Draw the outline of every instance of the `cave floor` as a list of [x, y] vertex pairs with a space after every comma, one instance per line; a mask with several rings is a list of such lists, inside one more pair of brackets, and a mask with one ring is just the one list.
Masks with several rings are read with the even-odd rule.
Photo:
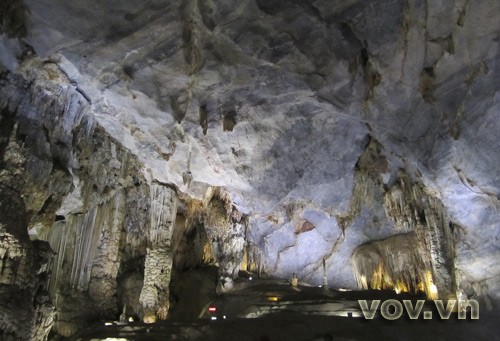
[[465, 320], [459, 320], [454, 312], [448, 320], [440, 319], [432, 301], [426, 302], [422, 311], [432, 311], [433, 319], [423, 319], [423, 313], [415, 320], [409, 320], [406, 310], [397, 320], [388, 320], [382, 317], [378, 311], [374, 319], [369, 320], [364, 318], [357, 300], [378, 300], [395, 299], [399, 300], [410, 299], [414, 302], [421, 298], [404, 294], [397, 295], [391, 291], [339, 291], [331, 289], [326, 292], [321, 288], [301, 285], [296, 289], [285, 281], [261, 281], [236, 281], [234, 291], [217, 297], [200, 314], [200, 318], [189, 320], [169, 320], [151, 324], [144, 324], [140, 322], [97, 324], [85, 330], [70, 340], [313, 340], [372, 340], [376, 339], [391, 340], [500, 340], [499, 313], [481, 311], [479, 320], [471, 320], [469, 314]]

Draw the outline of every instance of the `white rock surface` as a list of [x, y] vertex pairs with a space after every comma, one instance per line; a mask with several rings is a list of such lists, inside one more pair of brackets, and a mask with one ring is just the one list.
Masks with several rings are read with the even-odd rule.
[[[22, 40], [31, 45], [39, 57], [53, 60], [91, 104], [86, 114], [141, 161], [145, 178], [171, 184], [190, 197], [202, 200], [210, 187], [224, 187], [238, 210], [250, 216], [247, 240], [261, 252], [266, 274], [288, 278], [295, 271], [301, 280], [322, 284], [322, 261], [325, 257], [330, 286], [356, 287], [350, 259], [355, 248], [363, 243], [401, 233], [382, 210], [383, 186], [392, 187], [399, 167], [424, 184], [432, 197], [441, 201], [456, 229], [456, 261], [460, 287], [470, 293], [500, 299], [500, 166], [498, 133], [500, 129], [499, 39], [500, 3], [494, 0], [395, 1], [391, 0], [311, 1], [155, 1], [79, 1], [25, 0], [30, 11], [27, 36]], [[361, 185], [372, 189], [374, 194], [355, 196], [356, 166], [371, 136], [380, 143], [387, 166]], [[19, 54], [17, 45], [2, 35], [0, 61], [4, 69], [23, 71], [22, 62], [12, 59]], [[189, 186], [183, 183], [182, 174], [189, 170], [194, 178]], [[306, 220], [313, 228], [296, 233]], [[339, 225], [339, 218], [350, 215], [346, 226]], [[382, 189], [371, 183], [380, 175]], [[369, 198], [354, 208], [359, 197]]]

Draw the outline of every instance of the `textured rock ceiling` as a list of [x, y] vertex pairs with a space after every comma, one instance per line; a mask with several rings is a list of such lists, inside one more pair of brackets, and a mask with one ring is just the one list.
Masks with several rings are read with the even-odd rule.
[[[68, 76], [66, 81], [88, 102], [84, 114], [138, 158], [144, 178], [173, 185], [189, 197], [202, 199], [210, 187], [224, 188], [239, 211], [250, 216], [247, 238], [262, 253], [267, 271], [276, 276], [287, 276], [296, 271], [303, 280], [318, 284], [322, 281], [321, 261], [325, 258], [331, 285], [352, 287], [356, 286], [350, 259], [355, 247], [363, 243], [406, 232], [384, 209], [384, 194], [408, 177], [428, 196], [442, 203], [446, 217], [456, 227], [455, 231], [458, 284], [499, 299], [500, 291], [500, 157], [500, 120], [499, 63], [500, 3], [495, 0], [400, 1], [396, 0], [303, 1], [227, 0], [205, 1], [105, 1], [83, 0], [75, 1], [27, 0], [17, 3], [25, 26], [10, 33], [6, 25], [0, 41], [0, 61], [4, 68], [30, 79], [44, 79], [42, 62], [53, 63]], [[77, 209], [68, 198], [64, 204], [64, 215]], [[192, 183], [184, 184], [183, 173], [192, 172]], [[27, 57], [27, 44], [38, 57]], [[421, 205], [418, 198], [407, 205]]]

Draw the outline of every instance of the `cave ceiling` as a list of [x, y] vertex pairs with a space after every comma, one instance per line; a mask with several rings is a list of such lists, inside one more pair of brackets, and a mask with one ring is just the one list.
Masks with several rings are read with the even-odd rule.
[[[372, 0], [327, 1], [204, 0], [166, 1], [25, 0], [5, 2], [0, 43], [0, 64], [3, 71], [37, 85], [42, 92], [57, 83], [75, 95], [83, 106], [64, 119], [70, 130], [82, 121], [106, 134], [135, 158], [132, 177], [171, 186], [183, 198], [202, 200], [215, 188], [222, 190], [238, 211], [249, 218], [245, 238], [259, 249], [268, 272], [286, 278], [296, 271], [307, 282], [322, 283], [322, 262], [325, 258], [331, 284], [353, 288], [356, 284], [349, 260], [356, 246], [416, 229], [399, 221], [404, 214], [396, 210], [398, 201], [434, 215], [444, 211], [443, 224], [455, 226], [457, 276], [468, 283], [480, 283], [496, 299], [500, 293], [500, 154], [500, 97], [499, 42], [500, 2], [493, 0], [468, 1]], [[58, 215], [79, 214], [83, 204], [78, 198], [79, 184], [84, 182], [79, 160], [61, 158], [60, 167], [72, 175], [72, 193], [61, 199]], [[11, 106], [17, 90], [3, 84], [1, 107]], [[105, 153], [101, 162], [111, 165], [121, 152]]]

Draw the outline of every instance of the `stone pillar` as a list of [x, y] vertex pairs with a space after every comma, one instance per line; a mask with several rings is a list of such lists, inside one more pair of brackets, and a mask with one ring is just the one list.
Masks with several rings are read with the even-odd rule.
[[151, 323], [156, 322], [157, 319], [166, 319], [169, 307], [169, 289], [172, 265], [172, 253], [170, 247], [166, 245], [157, 245], [147, 249], [145, 265], [144, 282], [140, 297], [140, 302], [144, 310], [144, 322]]
[[116, 297], [117, 287], [116, 278], [118, 274], [119, 266], [119, 251], [121, 231], [123, 224], [125, 212], [124, 207], [125, 200], [124, 199], [123, 190], [118, 190], [114, 197], [108, 202], [98, 208], [96, 220], [94, 224], [99, 226], [100, 232], [100, 237], [96, 247], [95, 256], [92, 263], [89, 286], [88, 286], [90, 298], [94, 301], [99, 303], [101, 310], [117, 313], [117, 306]]
[[158, 319], [163, 320], [167, 318], [169, 306], [169, 288], [173, 261], [172, 246], [172, 238], [177, 208], [177, 200], [175, 191], [168, 187], [154, 183], [151, 187], [151, 200], [149, 238], [146, 258], [145, 262], [144, 281], [139, 300], [144, 310], [144, 315], [143, 320], [147, 323], [153, 323]]

